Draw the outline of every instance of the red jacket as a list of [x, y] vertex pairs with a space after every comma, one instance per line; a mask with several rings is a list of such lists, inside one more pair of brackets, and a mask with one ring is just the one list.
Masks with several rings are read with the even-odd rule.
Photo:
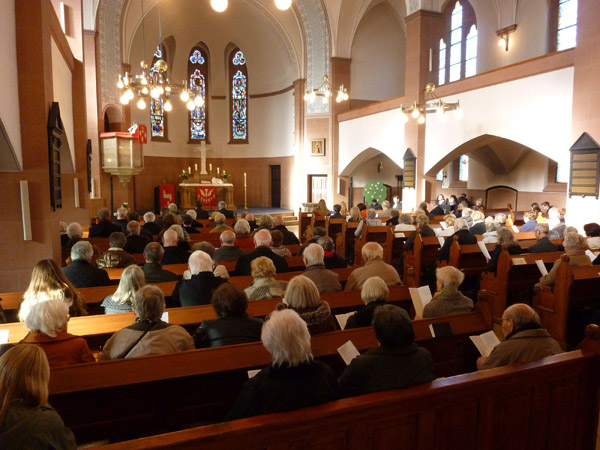
[[87, 343], [84, 338], [78, 336], [72, 335], [65, 331], [59, 331], [56, 337], [50, 337], [38, 331], [34, 331], [29, 333], [20, 343], [37, 344], [44, 350], [48, 359], [50, 367], [56, 367], [82, 363], [91, 362], [95, 362], [95, 359], [90, 350]]

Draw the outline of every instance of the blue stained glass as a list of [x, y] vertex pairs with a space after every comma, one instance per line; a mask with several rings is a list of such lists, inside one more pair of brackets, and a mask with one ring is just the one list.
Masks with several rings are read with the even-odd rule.
[[461, 155], [460, 159], [459, 160], [459, 181], [468, 181], [468, 171], [469, 159], [467, 155]]
[[233, 139], [236, 140], [247, 140], [247, 77], [239, 70], [233, 75], [232, 92], [232, 103]]
[[190, 57], [190, 62], [193, 64], [199, 64], [201, 65], [205, 63], [205, 59], [204, 58], [199, 50], [195, 50]]
[[245, 65], [246, 61], [242, 52], [243, 51], [237, 51], [234, 56], [233, 60], [232, 61], [234, 65]]
[[[201, 107], [197, 107], [190, 112], [190, 127], [191, 139], [206, 139], [206, 102]], [[199, 92], [202, 98], [206, 99], [206, 84], [204, 75], [197, 69], [191, 74], [189, 84], [191, 89], [198, 93]]]
[[156, 100], [152, 98], [150, 103], [151, 117], [151, 132], [152, 137], [165, 137], [164, 117], [163, 100], [160, 98]]

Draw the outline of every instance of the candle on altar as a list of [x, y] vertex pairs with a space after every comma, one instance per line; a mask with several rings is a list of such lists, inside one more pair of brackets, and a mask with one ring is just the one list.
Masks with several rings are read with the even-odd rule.
[[217, 175], [221, 174], [220, 173], [220, 170], [218, 166], [217, 168]]
[[246, 187], [246, 172], [244, 172], [244, 187]]
[[195, 172], [199, 171], [198, 170], [198, 166], [196, 162], [195, 164]]
[[212, 163], [209, 163], [209, 172], [213, 173], [212, 172]]
[[191, 168], [192, 167], [188, 166], [188, 173], [191, 174]]

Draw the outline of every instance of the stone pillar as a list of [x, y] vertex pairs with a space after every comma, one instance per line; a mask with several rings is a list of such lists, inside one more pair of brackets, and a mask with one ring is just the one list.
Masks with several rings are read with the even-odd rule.
[[344, 192], [338, 193], [338, 184], [339, 168], [338, 164], [339, 158], [339, 130], [338, 115], [350, 110], [350, 100], [337, 103], [336, 100], [337, 92], [342, 83], [347, 90], [350, 97], [353, 95], [350, 88], [351, 80], [351, 59], [347, 58], [333, 57], [331, 63], [330, 87], [332, 91], [331, 104], [332, 131], [331, 154], [332, 155], [331, 164], [332, 169], [331, 176], [330, 188], [333, 193], [334, 204], [343, 201], [348, 202], [348, 195]]
[[292, 187], [292, 196], [291, 201], [294, 208], [306, 201], [307, 190], [307, 184], [304, 177], [303, 164], [305, 145], [306, 105], [303, 97], [306, 91], [306, 79], [299, 79], [294, 81], [294, 141], [295, 151]]

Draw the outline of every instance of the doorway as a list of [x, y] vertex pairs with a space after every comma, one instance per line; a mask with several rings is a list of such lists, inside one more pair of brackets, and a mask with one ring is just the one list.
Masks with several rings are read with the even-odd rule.
[[311, 203], [318, 203], [322, 199], [327, 199], [327, 175], [308, 175], [308, 201]]
[[271, 207], [276, 208], [281, 208], [281, 165], [270, 165], [271, 189]]

